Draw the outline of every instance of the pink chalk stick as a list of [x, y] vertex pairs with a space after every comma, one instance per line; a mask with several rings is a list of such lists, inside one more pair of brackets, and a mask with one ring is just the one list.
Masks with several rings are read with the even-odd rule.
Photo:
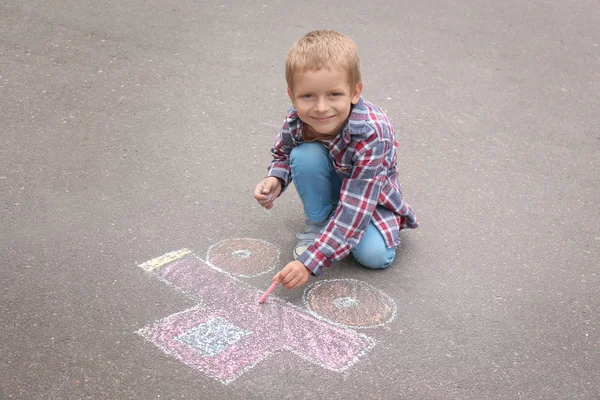
[[271, 285], [262, 296], [259, 300], [259, 304], [263, 304], [266, 299], [268, 296], [275, 288], [279, 282], [273, 282]]

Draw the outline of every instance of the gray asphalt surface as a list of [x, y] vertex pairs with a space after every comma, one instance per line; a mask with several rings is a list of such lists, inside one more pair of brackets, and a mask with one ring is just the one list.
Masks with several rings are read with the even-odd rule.
[[[600, 4], [596, 1], [443, 1], [354, 3], [306, 1], [66, 1], [0, 1], [0, 248], [2, 257], [0, 301], [0, 399], [600, 399], [600, 204]], [[197, 301], [143, 271], [138, 264], [184, 247], [203, 257], [212, 245], [234, 237], [266, 240], [281, 250], [281, 263], [288, 261], [304, 218], [293, 188], [267, 213], [251, 198], [254, 185], [264, 176], [270, 146], [288, 105], [282, 64], [291, 42], [314, 28], [335, 28], [353, 37], [360, 49], [366, 98], [384, 108], [395, 123], [401, 148], [399, 160], [404, 194], [422, 222], [418, 230], [405, 233], [394, 265], [386, 271], [366, 272], [349, 258], [327, 272], [325, 279], [356, 278], [389, 295], [397, 305], [397, 316], [384, 326], [361, 331], [378, 343], [345, 373], [330, 371], [285, 351], [274, 354], [227, 385], [177, 360], [136, 334], [142, 327], [196, 305]], [[275, 296], [302, 309], [302, 291], [278, 291]], [[267, 289], [271, 273], [247, 280], [253, 287]]]

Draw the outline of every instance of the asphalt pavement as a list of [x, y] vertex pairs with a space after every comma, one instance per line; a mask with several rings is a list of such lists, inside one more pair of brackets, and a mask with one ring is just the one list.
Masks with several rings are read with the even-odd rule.
[[[0, 0], [0, 349], [0, 399], [600, 399], [600, 5], [594, 0], [367, 2], [191, 0], [70, 1]], [[296, 233], [304, 228], [301, 203], [292, 187], [269, 212], [259, 207], [251, 196], [255, 185], [265, 174], [270, 148], [288, 106], [283, 61], [292, 42], [312, 29], [333, 28], [350, 36], [359, 44], [365, 98], [385, 109], [395, 125], [399, 142], [399, 169], [404, 195], [422, 223], [417, 230], [404, 232], [394, 265], [383, 271], [367, 271], [349, 257], [298, 291], [276, 288], [261, 307], [257, 300], [270, 284], [272, 274], [290, 260]]]

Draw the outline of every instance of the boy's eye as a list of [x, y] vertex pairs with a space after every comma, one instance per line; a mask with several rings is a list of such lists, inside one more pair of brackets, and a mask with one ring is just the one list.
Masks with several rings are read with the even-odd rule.
[[312, 97], [312, 95], [310, 94], [304, 94], [299, 97], [303, 98], [308, 99]]
[[343, 93], [339, 92], [335, 92], [330, 95], [334, 96], [343, 96]]

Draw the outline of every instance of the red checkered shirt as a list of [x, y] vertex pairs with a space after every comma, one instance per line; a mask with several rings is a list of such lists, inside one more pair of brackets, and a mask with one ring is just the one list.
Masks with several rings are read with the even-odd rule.
[[[315, 275], [320, 275], [325, 267], [329, 267], [331, 263], [345, 257], [360, 240], [371, 220], [381, 233], [388, 248], [400, 245], [399, 231], [405, 228], [416, 228], [419, 224], [411, 208], [404, 200], [398, 180], [397, 161], [398, 144], [393, 127], [384, 112], [376, 106], [360, 98], [357, 104], [353, 106], [348, 119], [341, 131], [328, 145], [330, 159], [336, 172], [342, 179], [342, 184], [339, 204], [335, 213], [320, 233], [315, 241], [298, 259]], [[304, 123], [300, 119], [296, 110], [292, 108], [286, 116], [280, 133], [276, 138], [271, 152], [273, 159], [269, 166], [267, 176], [279, 177], [284, 183], [284, 190], [291, 181], [289, 158], [292, 148], [303, 143], [302, 130]]]

